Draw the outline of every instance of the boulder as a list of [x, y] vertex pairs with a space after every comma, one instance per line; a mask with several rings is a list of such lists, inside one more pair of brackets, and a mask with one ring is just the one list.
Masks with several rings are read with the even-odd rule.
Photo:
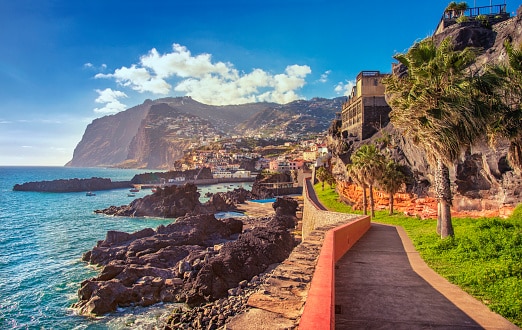
[[178, 300], [185, 295], [179, 293], [183, 290], [182, 279], [191, 280], [209, 259], [216, 253], [213, 248], [215, 244], [229, 241], [242, 232], [242, 221], [233, 219], [218, 220], [211, 214], [179, 218], [176, 222], [166, 226], [162, 225], [155, 230], [148, 228], [131, 234], [114, 231], [109, 231], [105, 240], [99, 242], [94, 248], [83, 255], [83, 261], [103, 266], [99, 275], [82, 283], [78, 293], [79, 300], [74, 306], [83, 314], [101, 315], [114, 310], [119, 306], [127, 306], [131, 304], [146, 306], [159, 302], [170, 302]]
[[139, 217], [147, 216], [152, 217], [174, 218], [181, 217], [190, 214], [199, 214], [214, 213], [222, 211], [230, 211], [236, 209], [236, 204], [243, 203], [248, 199], [252, 199], [252, 194], [243, 188], [234, 189], [233, 191], [222, 192], [213, 194], [205, 204], [201, 204], [199, 200], [200, 195], [197, 190], [197, 186], [191, 183], [180, 186], [173, 185], [162, 188], [158, 188], [154, 194], [133, 200], [129, 205], [113, 206], [100, 210], [96, 210], [93, 212], [116, 216]]
[[241, 281], [248, 280], [262, 272], [271, 264], [281, 262], [287, 258], [294, 246], [294, 241], [287, 228], [281, 225], [281, 220], [276, 217], [264, 226], [254, 228], [250, 231], [242, 234], [237, 240], [225, 243], [216, 256], [203, 262], [201, 269], [193, 279], [185, 285], [185, 303], [195, 305], [225, 297], [230, 289], [238, 286]]

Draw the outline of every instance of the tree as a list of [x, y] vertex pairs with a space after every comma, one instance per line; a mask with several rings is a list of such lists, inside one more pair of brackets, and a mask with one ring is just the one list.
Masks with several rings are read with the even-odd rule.
[[390, 120], [395, 127], [400, 130], [405, 137], [409, 139], [426, 153], [428, 162], [435, 168], [434, 181], [434, 188], [438, 203], [438, 214], [437, 231], [443, 238], [454, 235], [451, 219], [452, 192], [448, 166], [453, 166], [460, 154], [464, 151], [478, 138], [486, 133], [486, 125], [494, 108], [489, 102], [487, 84], [482, 85], [479, 77], [467, 70], [476, 58], [476, 50], [469, 48], [455, 52], [451, 38], [446, 38], [437, 46], [432, 38], [427, 38], [413, 45], [407, 53], [394, 56], [408, 71], [402, 75], [390, 75], [384, 81], [388, 103], [391, 107]]
[[458, 16], [463, 16], [465, 11], [468, 9], [468, 6], [466, 2], [461, 2], [456, 5], [455, 9], [458, 13]]
[[515, 49], [510, 42], [506, 41], [504, 44], [508, 58], [507, 63], [494, 66], [489, 69], [486, 75], [492, 79], [500, 98], [503, 106], [501, 111], [498, 112], [494, 119], [490, 123], [489, 127], [490, 138], [494, 141], [496, 137], [509, 138], [510, 144], [508, 155], [508, 162], [519, 175], [522, 171], [522, 43]]
[[401, 166], [393, 160], [388, 160], [385, 166], [383, 175], [379, 180], [379, 185], [385, 192], [389, 194], [389, 215], [393, 215], [394, 205], [394, 194], [398, 192], [402, 186], [402, 184], [406, 182], [406, 178], [405, 174], [401, 170]]
[[447, 13], [449, 17], [449, 18], [453, 18], [457, 9], [457, 3], [453, 1], [449, 3], [445, 10], [445, 13]]
[[320, 167], [316, 169], [316, 178], [321, 182], [322, 186], [322, 190], [324, 191], [324, 183], [328, 178], [329, 171], [323, 166]]
[[465, 10], [469, 8], [466, 2], [461, 2], [457, 4], [455, 1], [449, 3], [445, 10], [445, 12], [450, 17], [448, 18], [453, 18], [464, 15]]
[[[384, 161], [385, 157], [378, 150], [375, 145], [371, 144], [372, 145], [363, 145], [352, 154], [351, 159], [352, 164], [357, 176], [357, 180], [363, 183], [363, 193], [365, 194], [364, 188], [366, 185], [369, 189], [369, 195], [371, 216], [375, 217], [375, 209], [373, 193], [373, 189], [379, 177], [383, 175], [385, 163]], [[363, 205], [364, 203], [364, 197], [363, 199]]]
[[363, 203], [363, 215], [367, 215], [367, 196], [366, 189], [367, 191], [367, 186], [364, 180], [364, 175], [358, 163], [352, 163], [354, 162], [351, 163], [346, 165], [347, 173], [347, 175], [356, 185], [361, 187], [363, 191], [362, 201]]
[[326, 180], [326, 181], [330, 186], [331, 187], [335, 187], [336, 183], [336, 179], [335, 178], [332, 174], [333, 173], [328, 172], [329, 175], [328, 176]]

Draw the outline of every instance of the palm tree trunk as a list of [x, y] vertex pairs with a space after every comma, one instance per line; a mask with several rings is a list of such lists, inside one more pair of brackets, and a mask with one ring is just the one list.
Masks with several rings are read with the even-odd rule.
[[436, 171], [435, 175], [434, 176], [434, 185], [436, 194], [437, 202], [437, 219], [436, 232], [439, 236], [441, 233], [441, 214], [442, 214], [440, 197], [438, 192], [442, 189], [438, 188], [441, 184], [440, 181], [440, 177], [438, 174], [437, 176], [438, 166], [435, 171]]
[[439, 236], [441, 233], [441, 225], [442, 217], [441, 219], [442, 209], [442, 205], [440, 201], [441, 200], [438, 200], [437, 205], [437, 223], [436, 232]]
[[389, 193], [389, 214], [390, 216], [393, 215], [394, 209], [394, 195], [393, 193]]
[[441, 212], [442, 210], [441, 219], [441, 238], [452, 237], [454, 236], [454, 233], [451, 218], [451, 203], [443, 199], [442, 201], [441, 199]]
[[367, 186], [363, 185], [363, 215], [367, 215], [367, 204], [366, 191], [366, 187]]
[[373, 189], [373, 185], [370, 184], [369, 187], [369, 192], [370, 206], [370, 210], [371, 218], [373, 219], [375, 217], [374, 202]]
[[[437, 196], [439, 206], [438, 207], [438, 222], [440, 221], [440, 232], [441, 238], [445, 238], [449, 236], [454, 236], [451, 218], [451, 209], [452, 197], [449, 170], [448, 168], [441, 159], [438, 159], [435, 177], [435, 188]], [[439, 228], [439, 222], [437, 227]]]

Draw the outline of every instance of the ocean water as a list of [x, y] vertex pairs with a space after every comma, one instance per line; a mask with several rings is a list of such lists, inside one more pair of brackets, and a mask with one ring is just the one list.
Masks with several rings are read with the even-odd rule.
[[[92, 248], [98, 240], [103, 240], [108, 230], [132, 232], [148, 227], [155, 228], [161, 224], [169, 224], [173, 219], [112, 217], [96, 214], [92, 211], [114, 205], [128, 204], [133, 198], [127, 196], [128, 190], [124, 189], [96, 192], [96, 196], [86, 196], [85, 192], [69, 193], [14, 192], [11, 188], [18, 183], [57, 179], [103, 177], [115, 180], [129, 180], [137, 173], [146, 171], [94, 168], [34, 167], [0, 167], [0, 329], [153, 329], [157, 319], [169, 306], [159, 305], [147, 308], [123, 309], [101, 318], [90, 318], [78, 315], [70, 308], [77, 300], [77, 291], [82, 281], [96, 275], [98, 270], [80, 261], [82, 254]], [[238, 185], [221, 185], [199, 187], [203, 202], [205, 193], [230, 190]], [[151, 191], [140, 191], [135, 198], [143, 197]]]

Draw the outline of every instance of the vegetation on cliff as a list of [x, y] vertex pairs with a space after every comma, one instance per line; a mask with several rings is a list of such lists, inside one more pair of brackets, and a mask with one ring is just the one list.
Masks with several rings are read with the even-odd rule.
[[452, 202], [451, 182], [448, 167], [453, 165], [462, 153], [485, 133], [488, 120], [497, 109], [496, 104], [488, 103], [487, 100], [495, 100], [491, 86], [481, 79], [473, 77], [468, 71], [469, 66], [475, 62], [475, 50], [468, 47], [461, 51], [455, 51], [452, 40], [446, 37], [438, 46], [433, 39], [426, 39], [412, 46], [406, 54], [399, 54], [394, 57], [408, 70], [403, 76], [393, 75], [384, 80], [388, 102], [391, 107], [390, 120], [401, 133], [424, 151], [428, 161], [435, 168], [434, 183], [436, 196], [439, 204], [439, 210], [437, 231], [442, 237], [453, 236], [450, 207]]
[[454, 42], [449, 36], [438, 43], [434, 38], [427, 38], [415, 44], [405, 53], [394, 55], [402, 69], [384, 80], [388, 102], [391, 108], [390, 121], [404, 136], [424, 151], [430, 165], [435, 168], [434, 179], [434, 191], [439, 204], [437, 232], [443, 237], [453, 236], [450, 208], [453, 200], [449, 168], [455, 165], [463, 153], [469, 150], [473, 144], [488, 133], [492, 142], [498, 137], [510, 139], [511, 145], [509, 152], [510, 166], [516, 169], [520, 169], [521, 123], [522, 115], [520, 86], [521, 80], [521, 52], [513, 48], [508, 40], [504, 43], [508, 57], [507, 64], [497, 64], [485, 69], [473, 69], [479, 49], [469, 47], [456, 51]]

